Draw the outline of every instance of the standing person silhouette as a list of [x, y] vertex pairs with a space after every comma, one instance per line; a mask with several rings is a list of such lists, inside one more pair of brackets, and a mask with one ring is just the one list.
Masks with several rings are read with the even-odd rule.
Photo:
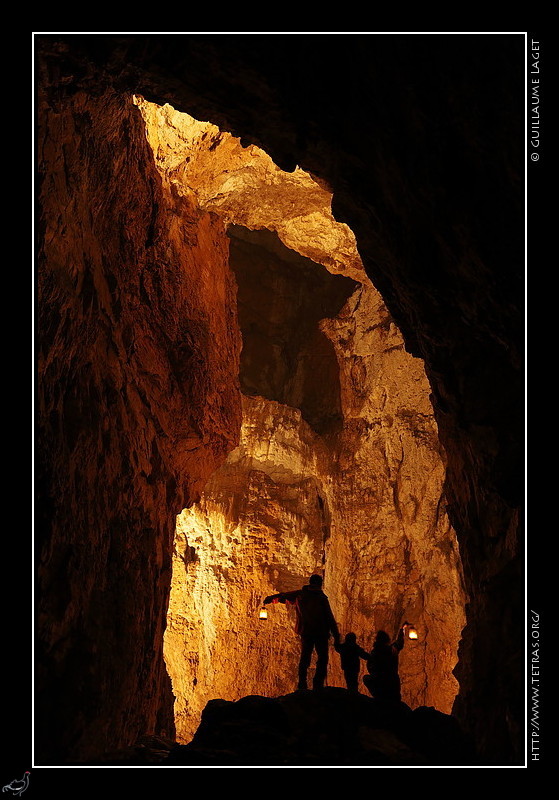
[[338, 653], [340, 653], [342, 669], [344, 673], [347, 689], [351, 691], [358, 692], [358, 681], [360, 669], [360, 659], [368, 659], [370, 654], [357, 644], [356, 633], [348, 633], [345, 637], [344, 642], [335, 647]]
[[396, 639], [391, 643], [389, 635], [383, 630], [378, 631], [371, 651], [368, 657], [367, 664], [368, 674], [364, 676], [363, 682], [373, 697], [378, 700], [392, 702], [401, 702], [401, 687], [398, 669], [399, 654], [404, 645], [405, 633], [409, 623], [405, 622], [400, 629]]
[[390, 638], [386, 631], [378, 631], [371, 651], [367, 663], [369, 674], [364, 676], [363, 682], [375, 700], [384, 700], [398, 704], [402, 698], [400, 686], [400, 677], [398, 673], [398, 658], [403, 647], [406, 634], [406, 629], [410, 623], [404, 622], [395, 640], [390, 643]]
[[328, 645], [330, 634], [333, 634], [335, 646], [339, 645], [340, 640], [338, 628], [327, 597], [322, 590], [322, 576], [314, 574], [309, 577], [309, 583], [298, 590], [271, 595], [264, 599], [264, 604], [279, 603], [294, 605], [296, 610], [296, 622], [295, 631], [300, 636], [301, 644], [301, 651], [298, 672], [298, 690], [307, 690], [307, 674], [314, 649], [317, 655], [316, 669], [313, 680], [313, 689], [319, 689], [323, 687], [327, 672], [328, 658]]

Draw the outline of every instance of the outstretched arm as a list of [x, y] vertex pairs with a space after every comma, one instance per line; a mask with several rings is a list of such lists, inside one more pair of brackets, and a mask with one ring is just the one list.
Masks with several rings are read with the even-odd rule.
[[404, 645], [406, 626], [407, 628], [408, 623], [404, 623], [401, 628], [396, 639], [393, 644], [397, 651], [401, 651]]
[[295, 590], [297, 591], [281, 593], [269, 596], [264, 599], [264, 605], [272, 603], [294, 604], [299, 594], [299, 590]]

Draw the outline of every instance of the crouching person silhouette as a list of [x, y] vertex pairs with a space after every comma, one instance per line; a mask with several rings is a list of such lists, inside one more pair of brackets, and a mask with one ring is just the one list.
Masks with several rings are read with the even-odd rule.
[[358, 681], [360, 669], [360, 659], [369, 659], [369, 653], [359, 646], [357, 642], [355, 633], [348, 633], [345, 637], [344, 642], [336, 646], [337, 653], [340, 653], [342, 669], [344, 673], [347, 689], [351, 691], [358, 692]]
[[388, 634], [382, 630], [378, 631], [372, 648], [367, 661], [368, 674], [364, 676], [363, 682], [373, 697], [379, 701], [401, 702], [401, 687], [398, 666], [399, 654], [404, 645], [406, 628], [410, 624], [406, 622], [402, 625], [395, 640], [391, 642]]
[[313, 680], [313, 689], [323, 688], [327, 673], [329, 637], [333, 635], [335, 645], [339, 645], [340, 638], [337, 624], [334, 617], [327, 597], [322, 590], [322, 576], [314, 574], [309, 577], [309, 583], [298, 590], [272, 595], [265, 598], [264, 604], [279, 603], [294, 605], [296, 610], [296, 624], [295, 631], [300, 637], [301, 649], [298, 673], [298, 690], [307, 690], [307, 674], [311, 661], [313, 649], [317, 656], [316, 668]]

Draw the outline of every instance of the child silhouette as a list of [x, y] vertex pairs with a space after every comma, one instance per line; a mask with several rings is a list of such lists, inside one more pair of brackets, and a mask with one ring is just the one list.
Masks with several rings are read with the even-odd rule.
[[357, 644], [355, 633], [350, 632], [345, 637], [344, 642], [337, 645], [335, 649], [341, 654], [341, 665], [344, 673], [346, 684], [348, 690], [358, 692], [358, 681], [360, 669], [360, 658], [368, 659], [369, 655], [366, 651]]

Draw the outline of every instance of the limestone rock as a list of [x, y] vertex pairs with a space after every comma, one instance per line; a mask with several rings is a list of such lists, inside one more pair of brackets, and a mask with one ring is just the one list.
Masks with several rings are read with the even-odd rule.
[[[182, 511], [177, 528], [172, 588], [165, 652], [176, 698], [177, 735], [184, 742], [194, 734], [204, 705], [216, 695], [232, 699], [256, 693], [278, 696], [294, 687], [299, 647], [288, 612], [275, 608], [264, 625], [258, 622], [259, 603], [267, 594], [301, 587], [312, 571], [324, 572], [334, 611], [343, 632], [353, 631], [369, 650], [376, 630], [386, 628], [394, 635], [406, 617], [420, 629], [420, 640], [409, 643], [401, 657], [404, 699], [414, 705], [431, 704], [448, 713], [458, 688], [452, 672], [464, 619], [464, 593], [455, 535], [446, 517], [443, 493], [445, 466], [422, 362], [406, 352], [402, 336], [363, 269], [352, 237], [331, 216], [331, 194], [299, 169], [294, 175], [283, 173], [257, 147], [244, 148], [229, 135], [174, 111], [136, 99], [146, 121], [147, 135], [164, 182], [230, 221], [230, 262], [237, 281], [239, 318], [243, 339], [239, 380], [244, 394], [241, 442], [206, 484], [200, 502]], [[332, 654], [329, 685], [345, 685], [337, 654]], [[320, 225], [298, 226], [307, 207]]]
[[[175, 513], [197, 499], [208, 477], [238, 442], [240, 398], [235, 383], [236, 326], [232, 315], [225, 326], [230, 338], [214, 343], [227, 365], [216, 384], [205, 363], [214, 363], [202, 287], [218, 274], [228, 286], [224, 269], [204, 271], [203, 264], [223, 263], [223, 225], [154, 171], [132, 93], [215, 123], [247, 145], [262, 146], [281, 170], [305, 169], [317, 186], [333, 192], [333, 216], [353, 230], [365, 269], [384, 299], [384, 332], [397, 325], [407, 349], [423, 362], [446, 466], [445, 503], [415, 510], [417, 496], [407, 480], [410, 458], [394, 437], [381, 444], [379, 428], [433, 441], [429, 410], [413, 419], [412, 404], [398, 404], [384, 417], [382, 383], [375, 384], [378, 407], [369, 436], [376, 448], [371, 463], [386, 465], [373, 492], [366, 496], [357, 474], [363, 516], [393, 487], [390, 532], [410, 530], [425, 513], [435, 542], [432, 563], [455, 560], [455, 550], [439, 537], [449, 518], [457, 534], [467, 595], [467, 622], [456, 672], [462, 685], [455, 709], [484, 750], [507, 764], [522, 762], [524, 721], [523, 625], [523, 349], [525, 106], [523, 99], [525, 48], [523, 35], [459, 36], [323, 36], [46, 34], [39, 36], [37, 58], [40, 98], [38, 238], [40, 249], [37, 517], [38, 598], [37, 735], [42, 756], [50, 762], [134, 741], [147, 728], [165, 729], [172, 721], [162, 653]], [[356, 388], [385, 367], [352, 354], [339, 377], [344, 410], [340, 471], [347, 472], [367, 433], [368, 401]], [[410, 559], [429, 569], [427, 549]], [[393, 547], [390, 558], [398, 575], [401, 548]], [[272, 179], [266, 205], [279, 204]], [[182, 269], [183, 258], [195, 280], [189, 282]], [[487, 70], [487, 42], [491, 43], [491, 70]], [[305, 254], [320, 263], [322, 257], [312, 249]], [[435, 483], [440, 468], [426, 468]], [[329, 255], [327, 269], [339, 269]]]
[[[94, 98], [82, 92], [62, 100], [44, 88], [39, 105], [42, 225], [39, 279], [37, 475], [38, 638], [37, 667], [39, 761], [90, 754], [99, 748], [124, 745], [139, 732], [158, 728], [173, 736], [172, 693], [161, 654], [170, 583], [172, 540], [177, 511], [197, 498], [207, 478], [238, 440], [241, 416], [238, 370], [240, 343], [224, 223], [162, 187], [146, 142], [142, 119], [130, 100], [110, 91]], [[130, 698], [142, 695], [142, 704], [131, 703]]]

